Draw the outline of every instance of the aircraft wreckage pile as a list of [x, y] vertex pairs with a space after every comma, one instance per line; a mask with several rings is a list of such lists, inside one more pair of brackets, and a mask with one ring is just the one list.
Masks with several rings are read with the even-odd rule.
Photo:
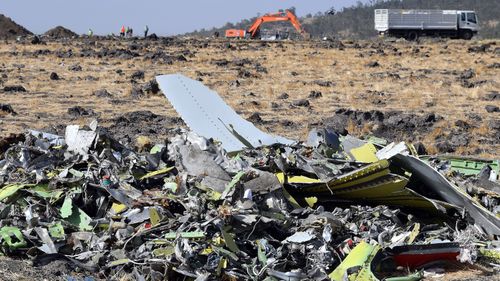
[[[420, 159], [408, 143], [389, 144], [380, 139], [361, 140], [348, 135], [342, 136], [328, 129], [311, 130], [307, 143], [291, 143], [283, 139], [274, 144], [252, 145], [253, 139], [244, 139], [245, 130], [236, 121], [227, 125], [227, 131], [247, 147], [231, 152], [223, 144], [190, 131], [180, 131], [178, 135], [143, 152], [134, 151], [117, 142], [94, 122], [87, 127], [67, 126], [64, 137], [36, 131], [27, 131], [24, 142], [12, 143], [0, 158], [0, 245], [3, 254], [32, 258], [35, 266], [43, 266], [57, 259], [87, 271], [98, 272], [105, 278], [127, 275], [137, 280], [298, 280], [420, 280], [428, 267], [442, 266], [448, 262], [479, 263], [495, 273], [500, 264], [500, 242], [498, 161], [473, 162], [475, 170], [455, 165], [452, 159], [432, 158]], [[181, 113], [180, 105], [168, 98]], [[191, 127], [197, 126], [183, 115]]]

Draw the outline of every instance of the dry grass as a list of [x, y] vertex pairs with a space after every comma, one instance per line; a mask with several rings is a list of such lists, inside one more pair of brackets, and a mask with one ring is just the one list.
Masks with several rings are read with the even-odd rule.
[[[481, 99], [487, 92], [499, 90], [500, 76], [498, 70], [486, 66], [498, 61], [498, 56], [491, 53], [467, 53], [467, 47], [478, 42], [455, 41], [416, 44], [403, 43], [392, 43], [390, 48], [381, 48], [385, 53], [376, 52], [371, 42], [358, 42], [365, 48], [326, 49], [316, 47], [316, 42], [272, 44], [262, 48], [259, 42], [250, 44], [242, 43], [242, 48], [235, 50], [224, 48], [225, 42], [212, 41], [207, 48], [200, 48], [188, 42], [183, 45], [165, 46], [153, 43], [149, 50], [160, 50], [167, 53], [176, 54], [186, 49], [196, 52], [194, 57], [188, 57], [188, 62], [176, 62], [171, 65], [151, 62], [140, 57], [128, 60], [101, 58], [58, 58], [53, 55], [34, 57], [22, 56], [21, 53], [45, 49], [53, 51], [71, 49], [77, 54], [84, 45], [80, 43], [49, 43], [45, 46], [0, 44], [1, 70], [9, 77], [1, 79], [0, 86], [21, 84], [28, 89], [29, 93], [8, 94], [0, 92], [1, 103], [9, 103], [20, 115], [0, 117], [0, 137], [13, 132], [21, 132], [28, 128], [43, 128], [54, 125], [74, 123], [85, 124], [89, 118], [71, 119], [66, 112], [68, 108], [77, 105], [92, 109], [97, 112], [102, 123], [107, 124], [113, 118], [130, 111], [149, 110], [157, 114], [175, 116], [175, 112], [163, 96], [158, 95], [136, 100], [128, 94], [131, 90], [130, 75], [136, 70], [146, 70], [146, 82], [156, 75], [179, 72], [196, 79], [196, 70], [211, 75], [202, 77], [205, 83], [216, 91], [237, 111], [246, 117], [258, 111], [264, 120], [275, 122], [262, 128], [292, 138], [304, 138], [310, 123], [321, 123], [324, 118], [333, 116], [337, 108], [348, 108], [362, 110], [400, 111], [421, 114], [433, 112], [444, 117], [446, 121], [430, 134], [420, 138], [432, 148], [434, 138], [453, 126], [454, 122], [471, 113], [478, 115], [484, 120], [469, 132], [481, 136], [489, 134], [488, 121], [500, 119], [498, 113], [488, 114], [484, 108], [489, 102]], [[230, 60], [248, 58], [257, 62], [267, 69], [268, 73], [257, 73], [261, 78], [239, 78], [236, 67], [219, 67], [211, 62], [215, 59], [225, 59]], [[462, 87], [457, 80], [458, 75], [447, 73], [453, 71], [460, 72], [470, 68], [474, 69], [476, 75], [471, 81], [484, 80], [488, 82], [471, 89]], [[306, 98], [312, 90], [323, 92], [323, 98], [310, 100], [312, 109], [304, 108], [290, 108], [289, 102]], [[94, 97], [91, 92], [104, 87], [123, 103], [113, 104], [107, 100]], [[354, 133], [362, 134], [371, 132], [370, 123], [359, 128], [350, 123]], [[384, 105], [374, 103], [375, 96], [368, 91], [384, 92]], [[110, 47], [127, 48], [129, 42], [102, 42]], [[284, 119], [300, 125], [293, 130], [279, 125]], [[489, 157], [499, 156], [500, 147], [498, 143], [489, 149]], [[332, 87], [324, 87], [314, 84], [315, 80], [330, 81], [336, 84]], [[79, 63], [84, 69], [80, 72], [69, 71], [68, 66]], [[54, 81], [49, 79], [50, 72], [57, 72], [64, 80]], [[289, 94], [289, 100], [276, 100], [277, 96], [285, 92]], [[378, 60], [380, 67], [370, 68], [365, 64]], [[281, 105], [280, 109], [271, 108], [271, 100]], [[231, 86], [231, 81], [240, 81], [240, 87]], [[94, 76], [98, 81], [86, 81], [87, 76]], [[24, 64], [25, 68], [17, 69], [14, 64]], [[399, 78], [391, 77], [386, 74], [398, 74]], [[250, 92], [255, 93], [256, 97], [247, 97]], [[469, 148], [465, 147], [459, 150], [467, 153]], [[117, 73], [118, 68], [124, 72], [123, 76]], [[421, 49], [417, 54], [413, 52], [414, 48]], [[256, 73], [250, 65], [248, 71]], [[261, 104], [255, 105], [249, 102], [256, 101]]]
[[472, 133], [477, 135], [480, 136], [485, 136], [489, 134], [491, 130], [487, 123], [482, 123], [481, 126], [478, 127], [473, 129], [472, 132]]

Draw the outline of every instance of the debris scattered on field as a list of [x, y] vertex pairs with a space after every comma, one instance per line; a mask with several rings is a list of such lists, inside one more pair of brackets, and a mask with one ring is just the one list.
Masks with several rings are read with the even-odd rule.
[[42, 266], [57, 260], [107, 278], [125, 276], [139, 280], [174, 280], [184, 278], [200, 280], [378, 280], [420, 280], [426, 268], [431, 273], [441, 263], [477, 263], [498, 270], [500, 248], [498, 161], [431, 156], [419, 158], [412, 145], [373, 138], [366, 140], [320, 128], [311, 131], [306, 144], [268, 135], [241, 118], [214, 93], [200, 83], [178, 75], [158, 77], [160, 87], [193, 131], [181, 131], [164, 143], [154, 144], [143, 138], [141, 152], [119, 143], [95, 122], [86, 127], [67, 126], [64, 137], [33, 130], [2, 145], [0, 161], [0, 248], [4, 254], [31, 257], [35, 265]]
[[140, 70], [135, 71], [131, 76], [131, 79], [134, 80], [139, 80], [144, 79], [145, 75], [144, 71]]
[[10, 104], [1, 104], [0, 102], [0, 112], [2, 112], [6, 114], [17, 115], [17, 114], [14, 110]]
[[88, 108], [84, 108], [80, 106], [74, 106], [70, 108], [68, 108], [67, 114], [73, 117], [88, 116], [92, 116], [96, 114], [93, 110]]
[[50, 75], [50, 79], [53, 80], [60, 80], [60, 79], [59, 75], [55, 72], [52, 72]]
[[68, 70], [73, 71], [82, 71], [83, 69], [79, 64], [75, 64], [73, 65], [69, 67], [68, 66]]
[[18, 85], [15, 85], [11, 86], [5, 86], [4, 89], [5, 92], [24, 92], [28, 91], [22, 86]]
[[485, 108], [488, 113], [500, 112], [500, 108], [498, 106], [492, 105], [486, 105]]
[[101, 98], [113, 98], [114, 96], [105, 89], [100, 89], [93, 92], [94, 97], [95, 96]]

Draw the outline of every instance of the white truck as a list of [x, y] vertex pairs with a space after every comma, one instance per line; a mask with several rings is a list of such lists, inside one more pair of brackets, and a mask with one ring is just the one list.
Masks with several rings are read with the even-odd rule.
[[405, 38], [412, 41], [416, 40], [421, 36], [435, 36], [453, 38], [461, 38], [469, 41], [479, 30], [478, 20], [475, 11], [451, 10], [413, 10], [391, 9], [375, 9], [375, 28], [380, 35], [386, 35]]

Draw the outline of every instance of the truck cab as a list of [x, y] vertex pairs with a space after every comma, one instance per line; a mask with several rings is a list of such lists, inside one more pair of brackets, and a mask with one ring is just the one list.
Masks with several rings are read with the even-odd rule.
[[479, 29], [479, 24], [476, 13], [473, 11], [457, 11], [458, 17], [458, 26], [460, 33], [460, 37], [467, 40], [471, 39], [473, 35], [477, 33]]

